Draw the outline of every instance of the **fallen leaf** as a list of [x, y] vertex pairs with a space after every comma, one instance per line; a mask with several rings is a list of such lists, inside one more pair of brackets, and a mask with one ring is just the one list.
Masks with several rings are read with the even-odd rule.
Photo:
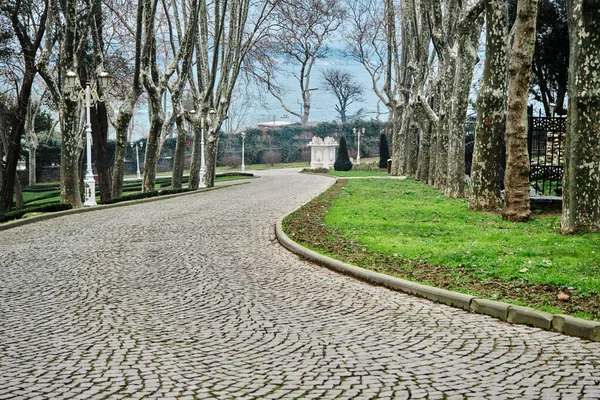
[[524, 273], [528, 271], [528, 269], [526, 268], [521, 269], [519, 272]]

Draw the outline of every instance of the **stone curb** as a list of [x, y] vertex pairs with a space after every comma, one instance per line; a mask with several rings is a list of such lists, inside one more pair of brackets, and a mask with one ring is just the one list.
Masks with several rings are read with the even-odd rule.
[[498, 318], [509, 323], [527, 325], [568, 335], [592, 341], [600, 342], [600, 323], [560, 314], [553, 314], [525, 307], [485, 299], [481, 299], [468, 295], [428, 286], [405, 280], [344, 263], [306, 248], [291, 240], [283, 231], [282, 224], [287, 214], [278, 220], [275, 227], [276, 237], [283, 247], [317, 264], [338, 272], [351, 276], [369, 283], [421, 297], [457, 308]]
[[45, 220], [47, 220], [69, 215], [96, 211], [133, 205], [138, 204], [151, 202], [194, 194], [198, 194], [214, 190], [221, 189], [233, 186], [247, 184], [251, 182], [240, 182], [238, 183], [234, 183], [221, 185], [210, 188], [200, 189], [193, 191], [171, 194], [170, 195], [158, 196], [142, 199], [119, 202], [119, 203], [104, 205], [99, 205], [92, 207], [83, 207], [81, 208], [55, 212], [51, 212], [26, 218], [0, 224], [0, 231], [4, 231], [9, 229], [34, 223]]

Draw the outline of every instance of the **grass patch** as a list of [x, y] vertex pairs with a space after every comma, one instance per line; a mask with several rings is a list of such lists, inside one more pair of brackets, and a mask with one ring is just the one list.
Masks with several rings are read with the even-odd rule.
[[329, 170], [329, 174], [339, 177], [361, 177], [384, 176], [388, 176], [387, 172], [383, 171], [363, 171], [359, 170], [341, 171]]
[[[340, 181], [327, 192], [292, 215], [285, 222], [287, 233], [296, 240], [315, 250], [357, 265], [415, 281], [496, 300], [531, 306], [553, 312], [561, 312], [600, 321], [600, 234], [584, 233], [574, 236], [559, 235], [560, 216], [539, 214], [526, 224], [503, 221], [498, 215], [468, 211], [465, 200], [449, 200], [429, 186], [410, 180], [361, 179]], [[558, 301], [556, 297], [559, 293], [569, 294], [569, 302]]]

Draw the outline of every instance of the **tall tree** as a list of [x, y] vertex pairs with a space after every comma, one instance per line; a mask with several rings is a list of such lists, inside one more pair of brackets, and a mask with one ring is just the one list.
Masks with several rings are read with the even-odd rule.
[[[195, 23], [198, 12], [197, 2], [193, 1], [194, 6], [191, 8], [183, 36], [179, 36], [177, 40], [170, 43], [178, 43], [179, 47], [172, 47], [171, 61], [162, 74], [159, 68], [157, 37], [157, 28], [155, 23], [158, 1], [154, 0], [144, 0], [145, 17], [144, 22], [146, 37], [141, 59], [142, 65], [141, 73], [149, 100], [149, 111], [150, 127], [146, 148], [143, 181], [143, 192], [153, 191], [155, 186], [156, 170], [161, 145], [165, 130], [165, 111], [162, 104], [164, 94], [173, 75], [178, 72], [177, 80], [185, 82], [189, 68], [183, 72], [180, 63], [185, 59], [189, 60], [194, 50], [195, 34], [197, 27]], [[163, 9], [168, 27], [171, 23], [169, 9]], [[172, 113], [173, 118], [182, 118], [182, 114]], [[175, 34], [171, 27], [169, 31], [170, 38]], [[177, 7], [174, 1], [171, 7]], [[163, 1], [163, 8], [168, 6]], [[179, 30], [180, 34], [184, 30]]]
[[566, 114], [565, 101], [567, 92], [569, 57], [569, 39], [566, 8], [566, 0], [540, 0], [536, 31], [536, 44], [533, 58], [532, 71], [531, 92], [536, 100], [543, 103], [546, 115], [550, 115], [550, 103], [556, 104], [556, 112], [560, 115]]
[[507, 35], [507, 5], [506, 0], [486, 0], [485, 5], [486, 31], [485, 61], [483, 73], [483, 80], [477, 99], [477, 115], [473, 157], [471, 171], [471, 192], [469, 198], [469, 209], [478, 211], [499, 209], [500, 205], [500, 184], [499, 169], [501, 153], [501, 143], [504, 127], [506, 81]]
[[538, 4], [538, 0], [518, 0], [517, 17], [513, 28], [513, 40], [508, 62], [508, 96], [505, 140], [506, 146], [505, 203], [502, 213], [504, 219], [517, 222], [526, 221], [530, 218], [531, 213], [529, 199], [529, 159], [527, 145], [527, 111], [528, 89], [531, 77], [531, 66], [535, 43], [535, 33]]
[[370, 85], [379, 100], [377, 104], [377, 120], [382, 121], [382, 114], [386, 113], [380, 108], [380, 104], [385, 105], [388, 116], [385, 120], [392, 121], [392, 109], [388, 107], [390, 101], [383, 90], [383, 85], [385, 81], [387, 45], [385, 36], [384, 11], [385, 3], [378, 0], [348, 0], [347, 5], [349, 16], [347, 22], [343, 25], [347, 52], [350, 57], [362, 64], [371, 78]]
[[12, 205], [15, 182], [17, 178], [16, 170], [21, 148], [21, 138], [23, 137], [28, 107], [35, 77], [38, 71], [38, 58], [41, 58], [40, 51], [46, 28], [49, 6], [49, 0], [38, 2], [27, 2], [19, 0], [2, 3], [2, 12], [8, 15], [13, 30], [18, 40], [23, 58], [23, 72], [18, 92], [14, 110], [14, 117], [7, 140], [5, 148], [6, 156], [6, 165], [4, 166], [2, 184], [0, 192], [0, 211], [5, 211], [10, 209]]
[[[247, 0], [218, 0], [209, 4], [203, 3], [200, 8], [199, 31], [199, 39], [196, 43], [196, 79], [191, 86], [196, 108], [200, 115], [200, 119], [204, 119], [205, 152], [206, 170], [204, 183], [209, 187], [214, 185], [215, 172], [219, 133], [223, 122], [228, 116], [228, 111], [234, 89], [242, 67], [250, 51], [264, 41], [271, 27], [270, 18], [274, 9], [281, 0], [262, 0], [258, 2]], [[198, 164], [199, 152], [192, 162]], [[195, 138], [200, 139], [198, 134]]]
[[[131, 73], [131, 85], [127, 86], [127, 82], [121, 82], [124, 86], [129, 88], [124, 98], [119, 107], [115, 121], [111, 121], [116, 131], [116, 141], [112, 180], [112, 197], [121, 197], [122, 193], [125, 164], [125, 159], [127, 152], [128, 133], [130, 132], [130, 126], [133, 122], [134, 108], [143, 90], [141, 79], [141, 51], [144, 43], [147, 38], [147, 33], [144, 29], [144, 9], [145, 1], [139, 0], [137, 4], [135, 27], [132, 28], [125, 24], [126, 30], [131, 35], [127, 37], [134, 42], [134, 47], [132, 56], [134, 63]], [[119, 9], [113, 9], [113, 12], [118, 15]], [[111, 111], [109, 115], [115, 113]]]
[[[455, 198], [464, 196], [464, 131], [470, 86], [476, 59], [478, 41], [482, 26], [480, 15], [483, 11], [483, 1], [468, 2], [452, 1], [446, 2], [443, 8], [441, 1], [433, 1], [431, 16], [432, 39], [440, 65], [438, 77], [440, 81], [439, 92], [439, 111], [435, 123], [435, 165], [434, 186], [444, 192], [447, 197]], [[426, 109], [427, 102], [421, 102]]]
[[[287, 112], [299, 118], [303, 127], [307, 124], [310, 113], [312, 92], [318, 88], [311, 87], [311, 79], [314, 65], [317, 60], [325, 57], [328, 53], [329, 49], [326, 43], [342, 22], [345, 15], [345, 11], [340, 0], [301, 0], [294, 2], [280, 1], [275, 13], [276, 25], [272, 32], [272, 37], [263, 45], [268, 47], [263, 50], [260, 59], [260, 71], [257, 76], [266, 86], [271, 95], [276, 98]], [[291, 65], [300, 69], [292, 74], [298, 83], [302, 100], [302, 111], [297, 111], [284, 102], [283, 95], [285, 88], [276, 82], [274, 75], [281, 70], [282, 65], [274, 62], [274, 57], [283, 56], [287, 62], [283, 65]]]
[[569, 111], [567, 125], [567, 142], [565, 152], [565, 165], [563, 195], [563, 207], [561, 223], [561, 231], [566, 234], [584, 230], [600, 231], [600, 149], [598, 145], [600, 141], [600, 77], [597, 70], [600, 65], [600, 2], [588, 0], [567, 0], [570, 44], [569, 93]]
[[[550, 115], [550, 103], [556, 103], [556, 114], [562, 115], [566, 114], [565, 103], [567, 88], [569, 57], [569, 40], [566, 5], [566, 0], [539, 0], [536, 29], [536, 42], [532, 64], [532, 78], [530, 86], [530, 92], [536, 100], [543, 104], [546, 115]], [[516, 18], [517, 0], [508, 0], [509, 8], [509, 27], [513, 24]]]
[[341, 123], [345, 123], [347, 119], [347, 112], [348, 106], [357, 101], [362, 101], [362, 94], [364, 90], [361, 84], [357, 82], [351, 74], [338, 68], [331, 68], [323, 71], [322, 76], [325, 89], [331, 92], [336, 96], [338, 102], [335, 106], [336, 111], [340, 114]]

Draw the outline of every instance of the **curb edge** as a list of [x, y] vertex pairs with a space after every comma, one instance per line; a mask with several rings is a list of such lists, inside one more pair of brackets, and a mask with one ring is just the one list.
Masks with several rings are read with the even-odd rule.
[[457, 308], [493, 317], [514, 324], [531, 326], [544, 330], [551, 331], [592, 341], [600, 342], [600, 322], [592, 321], [560, 314], [552, 314], [531, 308], [479, 298], [473, 296], [421, 284], [390, 276], [342, 262], [327, 256], [322, 255], [301, 245], [290, 239], [283, 230], [283, 220], [292, 213], [280, 217], [275, 226], [275, 234], [281, 245], [290, 251], [324, 267], [369, 283], [423, 298]]

